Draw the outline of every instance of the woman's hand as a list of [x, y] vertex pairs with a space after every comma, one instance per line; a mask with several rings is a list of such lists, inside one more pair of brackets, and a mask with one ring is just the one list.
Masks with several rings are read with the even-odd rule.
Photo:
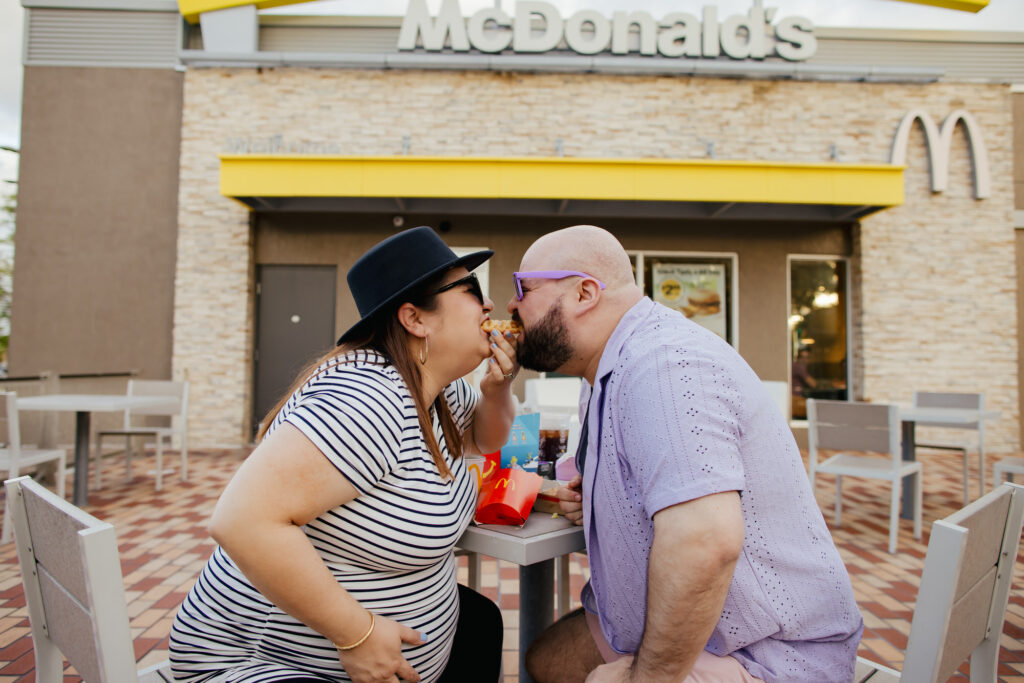
[[403, 643], [411, 645], [421, 645], [426, 642], [419, 633], [404, 625], [382, 616], [375, 615], [373, 632], [365, 642], [350, 650], [339, 650], [339, 659], [345, 671], [354, 683], [396, 683], [403, 680], [412, 683], [420, 682], [420, 676], [403, 656], [401, 648]]
[[489, 360], [487, 372], [481, 382], [480, 387], [481, 393], [488, 394], [497, 391], [508, 391], [512, 381], [520, 368], [516, 359], [516, 350], [518, 341], [515, 335], [510, 332], [502, 333], [496, 330], [491, 332], [491, 344], [492, 354]]

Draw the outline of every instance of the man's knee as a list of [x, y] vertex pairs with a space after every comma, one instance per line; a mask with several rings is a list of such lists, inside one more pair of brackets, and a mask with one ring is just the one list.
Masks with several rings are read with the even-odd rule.
[[600, 657], [599, 652], [590, 635], [583, 610], [579, 609], [564, 617], [543, 632], [528, 648], [525, 659], [525, 666], [531, 678], [538, 683], [571, 683], [575, 681], [583, 681], [590, 670], [601, 662], [594, 663], [594, 657]]

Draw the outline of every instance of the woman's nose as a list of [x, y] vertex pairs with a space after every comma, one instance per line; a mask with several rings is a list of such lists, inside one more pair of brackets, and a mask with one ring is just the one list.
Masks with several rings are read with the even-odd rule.
[[484, 308], [485, 312], [489, 313], [494, 310], [494, 302], [490, 298], [485, 295], [484, 300]]

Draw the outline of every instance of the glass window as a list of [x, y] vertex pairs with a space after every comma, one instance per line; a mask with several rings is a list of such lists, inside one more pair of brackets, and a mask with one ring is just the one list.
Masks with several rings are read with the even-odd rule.
[[811, 259], [793, 258], [790, 262], [790, 315], [789, 319], [791, 370], [792, 418], [806, 420], [806, 398], [848, 400], [848, 314], [847, 263], [841, 259]]
[[734, 313], [735, 298], [733, 293], [735, 260], [732, 255], [700, 254], [661, 254], [646, 252], [634, 256], [634, 268], [638, 275], [638, 282], [645, 294], [661, 304], [678, 311], [693, 321], [712, 331], [734, 345], [736, 335]]

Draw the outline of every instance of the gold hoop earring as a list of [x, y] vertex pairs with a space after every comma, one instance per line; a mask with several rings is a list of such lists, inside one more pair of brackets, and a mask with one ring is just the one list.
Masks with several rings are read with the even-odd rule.
[[420, 350], [419, 356], [419, 360], [422, 365], [426, 365], [425, 364], [429, 355], [429, 336], [425, 337], [424, 336], [423, 345]]

